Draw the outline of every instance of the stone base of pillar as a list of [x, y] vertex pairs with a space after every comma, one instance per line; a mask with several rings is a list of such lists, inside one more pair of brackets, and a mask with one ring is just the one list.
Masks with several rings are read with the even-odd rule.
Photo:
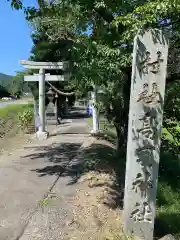
[[36, 134], [37, 138], [40, 140], [46, 140], [48, 137], [49, 133], [47, 132], [42, 132], [38, 131]]
[[102, 130], [91, 130], [91, 132], [90, 132], [92, 136], [98, 136], [102, 135]]

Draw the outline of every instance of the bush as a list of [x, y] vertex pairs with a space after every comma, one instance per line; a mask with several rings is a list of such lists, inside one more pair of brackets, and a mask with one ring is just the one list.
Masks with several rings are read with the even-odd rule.
[[32, 108], [27, 108], [29, 109], [25, 109], [23, 112], [19, 112], [18, 115], [19, 127], [23, 130], [27, 129], [30, 125], [31, 126], [34, 120], [34, 113]]
[[20, 130], [19, 128], [20, 124], [18, 116], [28, 109], [32, 109], [33, 112], [33, 105], [31, 104], [22, 104], [24, 105], [19, 104], [15, 104], [13, 105], [9, 105], [8, 107], [0, 109], [0, 137], [3, 138], [6, 136], [13, 136]]
[[31, 108], [33, 109], [33, 104], [16, 104], [12, 105], [9, 105], [5, 108], [0, 108], [0, 118], [6, 117], [13, 114], [18, 114], [16, 113], [22, 112], [26, 109]]

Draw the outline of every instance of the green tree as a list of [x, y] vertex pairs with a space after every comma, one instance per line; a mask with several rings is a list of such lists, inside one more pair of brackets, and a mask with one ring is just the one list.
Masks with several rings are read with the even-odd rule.
[[[53, 62], [64, 61], [70, 61], [71, 57], [70, 51], [71, 47], [72, 44], [70, 40], [66, 39], [58, 39], [60, 40], [54, 42], [50, 41], [46, 33], [46, 29], [47, 30], [45, 26], [41, 26], [40, 28], [34, 28], [34, 31], [32, 35], [33, 46], [31, 50], [31, 54], [29, 58], [29, 60], [36, 61], [49, 61]], [[69, 85], [68, 87], [66, 83], [57, 82], [52, 84], [59, 90], [59, 94], [63, 96], [68, 96], [73, 95], [68, 93], [70, 91], [71, 93], [72, 89]], [[39, 83], [36, 82], [32, 83], [28, 83], [29, 86], [32, 92], [36, 99], [38, 98], [38, 84]], [[61, 75], [65, 73], [61, 70], [47, 70], [46, 73]], [[29, 74], [33, 74], [35, 72], [34, 70], [29, 72]], [[32, 24], [33, 20], [32, 18], [31, 20], [29, 20], [30, 24]], [[47, 89], [45, 90], [47, 91], [50, 85], [46, 85]]]
[[23, 72], [16, 72], [16, 75], [14, 76], [12, 81], [9, 87], [11, 95], [17, 96], [19, 99], [20, 95], [21, 97], [23, 93], [25, 90], [28, 90], [27, 83], [24, 82], [24, 75], [28, 74], [27, 73], [26, 71], [21, 71]]
[[[163, 1], [156, 0], [152, 2], [140, 0], [136, 1], [130, 1], [90, 0], [86, 1], [82, 0], [64, 0], [66, 1], [57, 0], [55, 3], [45, 4], [41, 2], [39, 9], [29, 9], [28, 18], [34, 25], [38, 32], [42, 29], [49, 42], [54, 44], [63, 39], [71, 39], [73, 43], [71, 51], [71, 59], [73, 63], [73, 77], [72, 83], [77, 92], [85, 93], [95, 84], [104, 90], [105, 98], [104, 105], [108, 119], [114, 123], [117, 131], [118, 141], [118, 147], [120, 147], [125, 143], [127, 132], [127, 124], [129, 100], [131, 73], [131, 58], [134, 36], [139, 31], [150, 27], [165, 28], [173, 33], [173, 37], [171, 41], [176, 37], [176, 45], [179, 40], [180, 18], [179, 20], [180, 4], [176, 1], [163, 0]], [[172, 69], [168, 68], [168, 81], [174, 81], [175, 79]], [[165, 108], [165, 118], [171, 118], [170, 111]], [[173, 60], [175, 56], [169, 56], [169, 67]], [[167, 83], [167, 97], [169, 89], [172, 85]], [[172, 44], [170, 46], [171, 50], [176, 47]], [[179, 77], [179, 71], [176, 77]]]

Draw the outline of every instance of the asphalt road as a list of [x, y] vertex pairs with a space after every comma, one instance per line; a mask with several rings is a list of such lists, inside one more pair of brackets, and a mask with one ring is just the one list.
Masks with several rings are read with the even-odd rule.
[[30, 99], [21, 99], [19, 100], [14, 100], [4, 101], [0, 102], [0, 108], [5, 108], [9, 105], [18, 104], [28, 104], [30, 101]]

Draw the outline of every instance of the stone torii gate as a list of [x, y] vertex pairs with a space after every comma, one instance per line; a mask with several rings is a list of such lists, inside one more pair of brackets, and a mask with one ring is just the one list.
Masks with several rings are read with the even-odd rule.
[[24, 81], [39, 81], [39, 109], [40, 125], [37, 134], [37, 138], [38, 136], [39, 140], [43, 140], [47, 139], [48, 135], [48, 134], [45, 130], [45, 81], [65, 81], [66, 77], [63, 75], [55, 75], [45, 74], [45, 70], [63, 70], [63, 71], [67, 70], [68, 66], [69, 66], [68, 62], [38, 62], [21, 60], [19, 64], [24, 65], [24, 68], [29, 69], [39, 69], [39, 74], [32, 75], [26, 76], [24, 77]]

